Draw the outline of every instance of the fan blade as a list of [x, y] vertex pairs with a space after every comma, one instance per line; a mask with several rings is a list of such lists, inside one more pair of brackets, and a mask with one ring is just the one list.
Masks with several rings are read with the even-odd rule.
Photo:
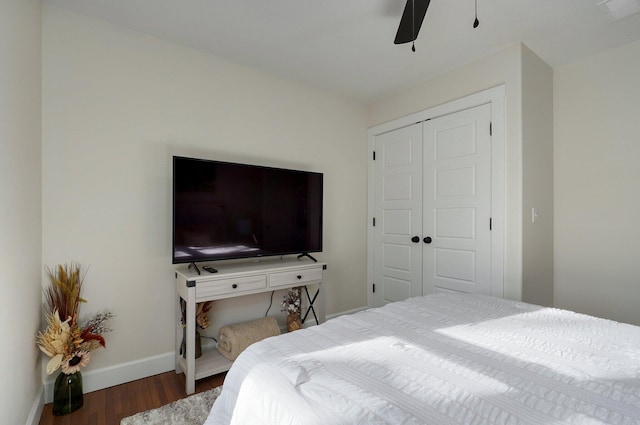
[[394, 44], [401, 44], [413, 41], [416, 39], [430, 3], [430, 0], [407, 0], [394, 42]]

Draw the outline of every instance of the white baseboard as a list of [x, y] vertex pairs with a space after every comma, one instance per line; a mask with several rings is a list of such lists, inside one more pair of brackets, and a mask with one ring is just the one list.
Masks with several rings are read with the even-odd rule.
[[369, 308], [370, 307], [365, 306], [363, 307], [354, 309], [342, 312], [329, 315], [328, 314], [326, 318], [327, 320], [331, 319], [344, 315], [348, 315], [363, 311]]
[[25, 425], [38, 425], [40, 421], [42, 414], [45, 402], [44, 395], [44, 386], [40, 388], [33, 404], [26, 422]]
[[[167, 353], [109, 367], [90, 371], [82, 372], [83, 384], [83, 392], [87, 393], [155, 375], [169, 371], [175, 370], [175, 359], [174, 352]], [[53, 378], [44, 382], [44, 403], [51, 403], [53, 400], [53, 388], [54, 380]]]

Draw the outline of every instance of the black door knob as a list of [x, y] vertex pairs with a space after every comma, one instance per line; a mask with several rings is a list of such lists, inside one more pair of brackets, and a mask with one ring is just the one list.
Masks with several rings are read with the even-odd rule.
[[418, 243], [420, 240], [421, 239], [417, 236], [415, 236], [411, 238], [411, 241], [414, 243]]
[[424, 243], [429, 244], [432, 242], [432, 238], [428, 236], [423, 239], [423, 241]]

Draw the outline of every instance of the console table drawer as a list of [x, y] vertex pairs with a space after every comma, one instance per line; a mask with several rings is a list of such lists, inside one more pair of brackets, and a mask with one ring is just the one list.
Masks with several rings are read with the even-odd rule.
[[218, 295], [238, 293], [241, 292], [263, 289], [267, 287], [266, 275], [255, 275], [257, 276], [242, 277], [198, 282], [196, 286], [196, 299], [206, 298]]
[[298, 283], [303, 284], [307, 282], [321, 281], [323, 276], [322, 269], [323, 268], [319, 267], [318, 268], [274, 273], [269, 274], [269, 286], [274, 287], [290, 285], [294, 283]]

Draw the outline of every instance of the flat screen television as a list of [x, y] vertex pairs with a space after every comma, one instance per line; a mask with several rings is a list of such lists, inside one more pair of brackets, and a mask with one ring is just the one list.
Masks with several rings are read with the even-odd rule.
[[323, 174], [320, 173], [173, 156], [173, 263], [193, 263], [217, 260], [313, 253], [322, 251]]

